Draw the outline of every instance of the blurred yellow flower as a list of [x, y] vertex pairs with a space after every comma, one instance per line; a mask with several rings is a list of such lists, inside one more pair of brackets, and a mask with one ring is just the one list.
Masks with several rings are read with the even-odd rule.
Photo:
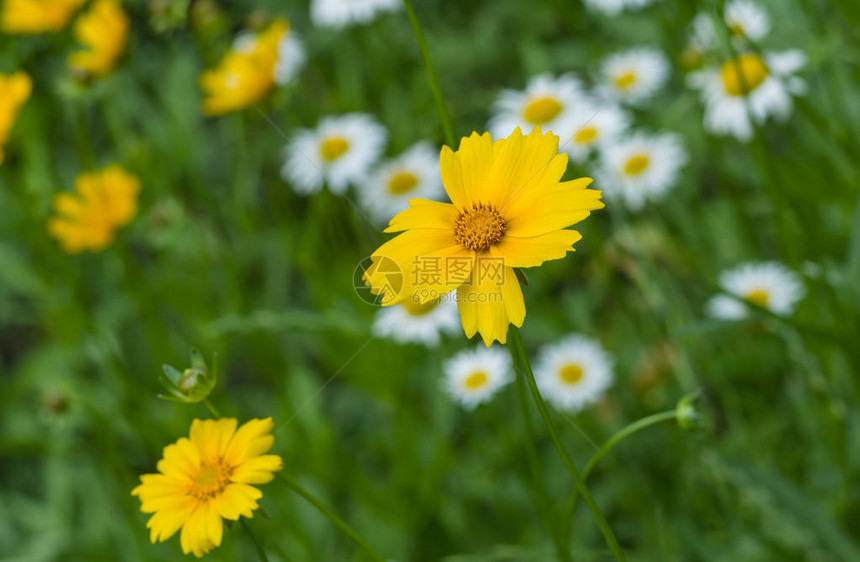
[[137, 212], [137, 197], [140, 187], [139, 181], [120, 166], [114, 164], [97, 171], [80, 174], [75, 183], [76, 194], [62, 193], [54, 196], [53, 205], [57, 214], [48, 221], [48, 232], [58, 240], [65, 251], [69, 253], [78, 253], [88, 250], [98, 252], [110, 245], [113, 240], [117, 229], [129, 223]]
[[78, 18], [74, 26], [74, 34], [77, 41], [86, 47], [71, 54], [68, 58], [68, 63], [72, 68], [86, 72], [96, 76], [102, 76], [108, 73], [114, 66], [126, 47], [126, 42], [129, 25], [129, 19], [118, 0], [96, 0], [87, 11]]
[[463, 138], [457, 152], [443, 146], [440, 158], [441, 177], [452, 204], [413, 198], [409, 207], [392, 219], [385, 232], [403, 232], [381, 246], [372, 256], [372, 264], [365, 273], [365, 280], [375, 294], [381, 294], [383, 307], [409, 299], [421, 303], [442, 297], [454, 290], [464, 330], [469, 338], [479, 331], [487, 347], [495, 340], [505, 343], [509, 324], [521, 326], [525, 316], [523, 296], [514, 268], [538, 267], [545, 261], [564, 257], [582, 235], [568, 227], [586, 218], [592, 210], [602, 208], [601, 192], [587, 188], [591, 178], [560, 182], [567, 167], [568, 155], [558, 153], [559, 138], [551, 133], [542, 134], [538, 127], [525, 137], [518, 128], [508, 137], [494, 142], [488, 133]]
[[10, 75], [0, 73], [0, 165], [5, 157], [3, 148], [7, 140], [18, 114], [30, 95], [32, 87], [31, 77], [21, 71]]
[[4, 0], [0, 17], [0, 28], [6, 34], [35, 34], [59, 31], [65, 27], [75, 11], [83, 4], [85, 0]]
[[231, 418], [215, 420], [194, 420], [190, 429], [190, 438], [183, 438], [164, 448], [162, 460], [157, 463], [158, 474], [145, 474], [140, 477], [142, 483], [131, 492], [141, 500], [141, 512], [153, 514], [147, 524], [152, 542], [163, 542], [181, 529], [180, 541], [183, 552], [200, 557], [221, 544], [223, 529], [222, 519], [238, 520], [240, 515], [251, 518], [263, 494], [251, 484], [263, 484], [272, 480], [275, 473], [283, 468], [282, 459], [276, 455], [263, 455], [273, 446], [274, 438], [271, 434], [273, 423], [271, 418], [250, 420], [237, 429], [237, 420]]
[[200, 76], [199, 83], [204, 93], [203, 108], [204, 114], [211, 116], [221, 115], [253, 106], [267, 95], [275, 83], [275, 72], [279, 51], [279, 45], [289, 32], [289, 24], [284, 20], [279, 19], [274, 21], [265, 29], [255, 36], [241, 37], [232, 48], [221, 60], [217, 68], [204, 71]]

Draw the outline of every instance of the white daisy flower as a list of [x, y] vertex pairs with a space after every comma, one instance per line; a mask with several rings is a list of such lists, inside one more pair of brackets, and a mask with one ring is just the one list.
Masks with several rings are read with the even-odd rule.
[[540, 126], [543, 132], [553, 131], [557, 134], [560, 129], [564, 127], [573, 109], [583, 96], [582, 86], [579, 80], [570, 73], [557, 77], [547, 73], [530, 78], [524, 91], [506, 90], [501, 92], [494, 105], [494, 115], [490, 121], [489, 128], [494, 139], [508, 137], [515, 128], [520, 127], [524, 134], [529, 134], [535, 127]]
[[378, 159], [383, 151], [387, 138], [387, 131], [370, 115], [358, 113], [323, 118], [314, 130], [300, 129], [284, 149], [285, 162], [281, 169], [281, 178], [291, 183], [297, 193], [308, 194], [319, 191], [325, 182], [331, 191], [338, 194], [344, 193], [350, 184], [355, 184], [365, 180], [371, 167]]
[[444, 363], [443, 367], [445, 372], [444, 387], [449, 395], [467, 409], [472, 409], [479, 404], [486, 402], [502, 387], [513, 380], [509, 355], [502, 347], [496, 346], [488, 348], [482, 346], [472, 350], [462, 351]]
[[753, 138], [753, 124], [763, 124], [770, 115], [781, 121], [789, 117], [793, 108], [792, 95], [802, 95], [806, 89], [805, 81], [793, 75], [806, 64], [806, 55], [798, 49], [777, 54], [772, 53], [762, 56], [752, 53], [745, 53], [724, 63], [721, 68], [709, 68], [690, 74], [687, 79], [689, 86], [699, 90], [705, 106], [704, 127], [708, 132], [719, 135], [731, 135], [744, 142]]
[[620, 135], [627, 130], [631, 122], [630, 116], [615, 104], [611, 102], [599, 101], [587, 101], [583, 100], [575, 105], [565, 126], [558, 131], [560, 138], [560, 149], [568, 153], [574, 161], [581, 163], [585, 161], [595, 148], [605, 145], [614, 140]]
[[443, 191], [439, 166], [439, 151], [429, 142], [422, 141], [415, 144], [397, 157], [383, 164], [373, 173], [362, 187], [360, 194], [363, 205], [377, 220], [385, 224], [395, 215], [408, 207], [408, 200], [415, 198], [437, 200], [443, 195]]
[[[733, 42], [736, 48], [742, 47], [746, 40], [757, 42], [763, 39], [769, 32], [771, 28], [770, 19], [766, 11], [756, 3], [749, 0], [733, 0], [725, 4], [723, 19]], [[720, 42], [720, 34], [715, 26], [714, 18], [710, 14], [702, 13], [696, 16], [692, 23], [692, 34], [691, 43], [693, 47], [699, 50], [708, 50], [717, 47]]]
[[398, 10], [401, 6], [401, 0], [312, 0], [311, 7], [311, 18], [314, 24], [319, 26], [337, 28], [344, 28], [354, 24], [363, 24], [371, 21], [381, 12]]
[[589, 10], [600, 12], [606, 15], [613, 16], [617, 15], [625, 9], [637, 10], [647, 6], [653, 4], [655, 0], [585, 0], [585, 5]]
[[424, 345], [428, 347], [436, 347], [439, 343], [443, 333], [453, 334], [458, 333], [461, 329], [459, 314], [456, 303], [453, 299], [444, 297], [436, 301], [431, 301], [425, 304], [420, 304], [410, 299], [406, 299], [400, 304], [394, 306], [381, 308], [376, 313], [372, 327], [372, 334], [378, 338], [391, 339], [399, 343], [406, 344], [412, 343]]
[[[721, 274], [719, 278], [719, 285], [726, 292], [746, 301], [768, 309], [775, 314], [788, 315], [792, 313], [797, 302], [804, 296], [805, 290], [799, 275], [778, 262], [748, 262]], [[710, 316], [721, 319], [732, 320], [746, 318], [750, 310], [744, 303], [725, 295], [719, 295], [712, 298], [707, 304], [707, 310]]]
[[289, 30], [284, 38], [282, 38], [278, 45], [278, 58], [275, 67], [275, 82], [280, 85], [284, 85], [292, 81], [304, 66], [306, 61], [306, 57], [303, 44], [295, 32]]
[[603, 83], [600, 88], [601, 92], [612, 99], [633, 104], [638, 104], [653, 96], [666, 82], [670, 71], [670, 65], [664, 54], [655, 49], [646, 47], [639, 47], [624, 52], [616, 53], [607, 57], [602, 66]]
[[579, 335], [571, 335], [553, 344], [544, 347], [540, 352], [535, 364], [535, 372], [537, 383], [544, 398], [560, 410], [572, 413], [578, 412], [602, 397], [613, 381], [612, 360], [598, 341]]
[[631, 212], [641, 210], [647, 200], [659, 200], [677, 181], [681, 168], [687, 161], [688, 156], [680, 135], [669, 133], [654, 135], [647, 135], [636, 133], [606, 147], [601, 153], [601, 160], [597, 175], [601, 187], [608, 198], [621, 200]]

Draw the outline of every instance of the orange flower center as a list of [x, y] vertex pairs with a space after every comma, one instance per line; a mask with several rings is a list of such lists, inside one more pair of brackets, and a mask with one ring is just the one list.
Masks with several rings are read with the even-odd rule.
[[320, 152], [323, 159], [328, 162], [332, 162], [342, 156], [349, 148], [349, 142], [342, 137], [335, 136], [325, 139], [320, 146]]
[[437, 307], [439, 301], [430, 301], [422, 304], [414, 299], [409, 298], [402, 301], [402, 305], [409, 315], [417, 317], [422, 316], [427, 314]]
[[596, 128], [592, 127], [585, 127], [576, 133], [574, 137], [574, 142], [581, 144], [586, 144], [592, 142], [598, 136], [598, 132]]
[[474, 390], [486, 384], [488, 377], [486, 373], [482, 371], [477, 371], [468, 376], [465, 380], [464, 384], [466, 388]]
[[584, 372], [581, 366], [577, 364], [567, 364], [559, 371], [559, 376], [564, 383], [571, 384], [576, 384], [583, 378]]
[[418, 184], [418, 179], [414, 174], [407, 172], [400, 172], [391, 177], [387, 187], [390, 193], [396, 195], [400, 195], [413, 190]]
[[731, 96], [742, 96], [758, 88], [769, 76], [769, 70], [763, 59], [759, 55], [747, 53], [724, 63], [721, 70], [721, 74], [726, 92]]
[[194, 476], [189, 490], [189, 494], [199, 500], [207, 500], [221, 494], [229, 483], [232, 475], [232, 468], [223, 462], [222, 458], [217, 458], [202, 464], [198, 472]]
[[505, 222], [500, 213], [491, 206], [479, 203], [461, 212], [455, 221], [454, 230], [454, 241], [470, 250], [483, 252], [502, 239], [506, 228]]
[[745, 298], [746, 301], [761, 307], [767, 307], [769, 299], [769, 295], [768, 292], [762, 289], [757, 289], [750, 292]]
[[559, 115], [563, 109], [562, 104], [555, 99], [550, 97], [543, 97], [535, 99], [528, 104], [523, 111], [523, 118], [529, 123], [533, 125], [540, 125], [551, 121]]

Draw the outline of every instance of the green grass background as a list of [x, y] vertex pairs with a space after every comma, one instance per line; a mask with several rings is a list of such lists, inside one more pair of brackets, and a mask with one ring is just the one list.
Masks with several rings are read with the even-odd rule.
[[[547, 522], [558, 525], [572, 485], [543, 427], [537, 427], [541, 468], [550, 506], [536, 507], [513, 385], [471, 414], [458, 408], [440, 391], [441, 361], [471, 344], [458, 335], [435, 351], [370, 339], [373, 308], [355, 297], [352, 269], [385, 238], [344, 199], [324, 193], [298, 198], [279, 177], [282, 132], [315, 124], [322, 115], [352, 111], [374, 112], [390, 131], [389, 155], [424, 137], [442, 144], [442, 132], [414, 36], [403, 12], [386, 15], [369, 25], [337, 32], [311, 27], [306, 2], [213, 3], [219, 16], [203, 29], [183, 23], [158, 33], [151, 24], [148, 3], [127, 3], [134, 21], [128, 52], [117, 72], [87, 90], [74, 83], [63, 68], [70, 32], [33, 38], [0, 37], [0, 71], [25, 70], [34, 77], [34, 92], [17, 123], [0, 172], [0, 559], [6, 561], [183, 560], [177, 539], [151, 546], [137, 499], [129, 495], [140, 474], [153, 471], [162, 448], [186, 433], [193, 417], [209, 417], [205, 409], [157, 400], [160, 365], [186, 366], [190, 346], [220, 355], [221, 379], [210, 399], [228, 416], [276, 418], [276, 445], [289, 473], [328, 504], [391, 560], [554, 560]], [[668, 422], [631, 437], [606, 458], [590, 480], [592, 491], [629, 556], [635, 561], [860, 561], [860, 416], [857, 411], [860, 361], [860, 77], [859, 10], [852, 1], [775, 0], [763, 3], [775, 23], [766, 47], [807, 51], [809, 92], [786, 125], [769, 123], [749, 146], [704, 135], [700, 103], [676, 66], [669, 86], [636, 116], [637, 127], [680, 131], [693, 157], [668, 199], [633, 217], [614, 207], [585, 221], [577, 253], [529, 272], [524, 338], [530, 352], [571, 331], [599, 338], [616, 359], [616, 381], [604, 402], [571, 419], [552, 413], [566, 443], [580, 467], [613, 432], [646, 415], [673, 407], [682, 395], [701, 388], [702, 428], [687, 432]], [[543, 71], [594, 74], [606, 53], [647, 42], [678, 59], [689, 20], [699, 9], [717, 9], [716, 3], [663, 1], [650, 9], [608, 20], [569, 0], [423, 0], [416, 3], [458, 137], [484, 128], [496, 93]], [[197, 74], [214, 63], [255, 10], [287, 16], [308, 47], [309, 63], [294, 88], [278, 90], [257, 110], [210, 120], [201, 116]], [[69, 189], [82, 168], [118, 162], [141, 178], [140, 214], [101, 255], [65, 256], [45, 232], [52, 194]], [[777, 259], [804, 273], [808, 294], [790, 321], [760, 316], [738, 324], [706, 320], [703, 311], [720, 271], [749, 259]], [[272, 560], [359, 561], [364, 556], [319, 514], [277, 481], [263, 487], [267, 519], [258, 513], [249, 524]], [[612, 560], [587, 510], [580, 506], [572, 544], [575, 561]], [[209, 559], [254, 560], [253, 546], [237, 526]]]

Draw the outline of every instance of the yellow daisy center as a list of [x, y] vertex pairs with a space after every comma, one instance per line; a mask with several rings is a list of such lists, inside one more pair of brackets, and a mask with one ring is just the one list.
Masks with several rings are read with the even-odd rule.
[[189, 490], [189, 494], [199, 500], [205, 500], [210, 499], [221, 494], [226, 487], [230, 482], [230, 478], [232, 474], [232, 468], [223, 462], [222, 458], [216, 458], [201, 465], [198, 472], [193, 476]]
[[649, 157], [643, 154], [637, 154], [628, 159], [624, 167], [624, 174], [631, 176], [636, 176], [644, 172], [650, 164], [650, 160]]
[[731, 34], [738, 37], [742, 37], [746, 35], [745, 34], [743, 26], [740, 22], [734, 21], [729, 22], [728, 27]]
[[349, 149], [350, 144], [344, 137], [334, 136], [326, 139], [320, 144], [320, 153], [323, 159], [328, 162], [332, 162], [340, 157]]
[[506, 228], [506, 224], [501, 214], [490, 205], [486, 205], [482, 203], [478, 203], [460, 213], [455, 221], [454, 230], [454, 240], [460, 245], [470, 250], [483, 252], [502, 239]]
[[523, 118], [529, 123], [533, 125], [539, 125], [547, 123], [554, 119], [560, 114], [563, 109], [563, 105], [558, 101], [551, 97], [543, 97], [532, 100], [525, 108], [523, 112]]
[[437, 307], [439, 301], [430, 301], [422, 304], [414, 299], [409, 298], [402, 301], [402, 305], [409, 315], [417, 317], [422, 316], [427, 314]]
[[388, 191], [394, 195], [400, 195], [412, 191], [418, 184], [418, 179], [416, 175], [409, 172], [400, 172], [391, 177], [388, 183]]
[[758, 306], [765, 307], [767, 306], [769, 299], [769, 294], [766, 290], [762, 289], [755, 289], [747, 294], [745, 300], [749, 302]]
[[731, 96], [741, 96], [758, 88], [769, 76], [769, 70], [763, 59], [759, 55], [747, 53], [740, 56], [723, 64], [721, 74], [726, 92]]
[[464, 386], [469, 389], [473, 390], [481, 387], [487, 382], [488, 378], [486, 372], [482, 371], [476, 371], [468, 376], [464, 381]]
[[559, 376], [564, 383], [573, 385], [581, 381], [585, 372], [579, 364], [567, 364], [560, 369]]
[[598, 130], [593, 127], [585, 127], [576, 133], [574, 137], [574, 142], [581, 144], [586, 144], [592, 142], [598, 135]]
[[626, 90], [633, 86], [637, 80], [635, 73], [631, 71], [628, 71], [619, 75], [615, 79], [615, 86], [622, 90]]

